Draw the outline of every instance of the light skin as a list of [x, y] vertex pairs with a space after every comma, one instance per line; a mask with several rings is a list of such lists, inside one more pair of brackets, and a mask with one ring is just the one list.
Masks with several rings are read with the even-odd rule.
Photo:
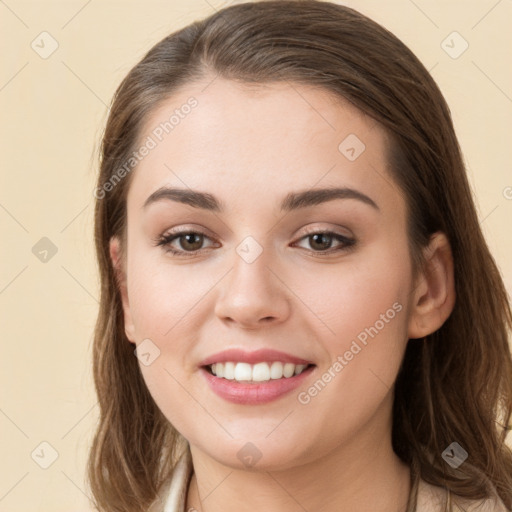
[[[136, 167], [127, 197], [127, 261], [121, 261], [118, 240], [113, 238], [110, 247], [112, 263], [119, 271], [127, 339], [137, 345], [149, 337], [161, 352], [150, 366], [139, 365], [149, 390], [166, 417], [190, 443], [194, 472], [187, 498], [187, 507], [210, 512], [257, 510], [292, 512], [306, 510], [338, 511], [377, 510], [384, 512], [403, 510], [409, 494], [409, 469], [392, 451], [391, 440], [393, 388], [408, 338], [420, 338], [438, 329], [451, 313], [455, 299], [452, 256], [446, 236], [437, 233], [425, 251], [427, 266], [414, 278], [406, 231], [406, 203], [386, 164], [386, 147], [389, 143], [382, 127], [349, 104], [317, 88], [283, 82], [253, 87], [210, 76], [179, 91], [150, 114], [144, 125], [141, 141], [192, 95], [199, 103]], [[199, 361], [215, 353], [232, 347], [251, 351], [263, 348], [276, 349], [313, 362], [317, 366], [300, 388], [265, 405], [232, 404], [212, 392], [198, 368]], [[297, 394], [313, 385], [364, 329], [374, 325], [396, 302], [403, 307], [325, 387], [306, 404], [299, 403]], [[282, 213], [279, 205], [290, 192], [331, 187], [350, 188], [370, 198], [376, 205], [350, 196]], [[162, 186], [208, 192], [224, 205], [223, 212], [213, 212], [163, 198], [143, 207], [148, 197]], [[174, 256], [153, 241], [176, 227], [206, 234], [201, 243], [181, 236], [171, 243], [187, 257]], [[351, 133], [365, 143], [365, 150], [352, 162], [337, 147]], [[237, 253], [237, 247], [249, 235], [256, 240], [263, 252], [250, 264]], [[248, 441], [261, 452], [261, 459], [249, 469], [236, 455]], [[321, 233], [332, 232], [357, 241], [350, 248], [333, 236], [324, 241], [312, 239], [307, 230]]]

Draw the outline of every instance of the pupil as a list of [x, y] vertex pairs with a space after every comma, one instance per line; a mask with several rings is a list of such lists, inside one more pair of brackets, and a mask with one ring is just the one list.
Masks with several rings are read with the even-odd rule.
[[330, 239], [330, 235], [324, 234], [315, 234], [311, 236], [313, 236], [314, 244], [312, 244], [312, 245], [316, 244], [318, 240], [317, 239], [321, 240], [318, 242], [321, 247], [319, 248], [326, 248], [326, 247], [322, 247], [322, 244], [327, 247], [331, 244], [329, 243]]
[[[202, 235], [190, 233], [185, 235], [184, 236], [186, 240], [186, 244], [190, 244], [194, 245], [193, 239], [197, 237], [198, 239], [199, 237], [199, 242], [195, 242], [197, 243], [195, 244], [199, 243], [199, 247], [201, 245], [201, 239]], [[193, 250], [197, 249], [198, 247], [188, 247], [191, 248]]]

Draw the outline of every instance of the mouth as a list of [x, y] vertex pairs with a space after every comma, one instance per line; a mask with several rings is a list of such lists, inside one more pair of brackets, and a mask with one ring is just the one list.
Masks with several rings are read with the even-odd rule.
[[212, 356], [203, 361], [199, 367], [211, 390], [223, 399], [236, 404], [255, 405], [270, 402], [287, 394], [298, 387], [314, 372], [316, 365], [309, 361], [285, 353], [272, 350], [258, 350], [251, 353], [236, 349], [231, 349]]

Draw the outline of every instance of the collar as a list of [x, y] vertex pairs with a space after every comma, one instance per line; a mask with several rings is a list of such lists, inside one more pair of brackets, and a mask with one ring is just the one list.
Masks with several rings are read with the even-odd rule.
[[[484, 500], [475, 500], [463, 499], [459, 497], [455, 500], [453, 496], [444, 488], [430, 484], [420, 478], [418, 488], [415, 512], [440, 512], [445, 510], [445, 505], [448, 504], [448, 510], [452, 510], [453, 503], [453, 511], [462, 510], [469, 512], [508, 512], [503, 503], [497, 495]], [[177, 462], [172, 476], [159, 499], [147, 512], [186, 512], [186, 500], [188, 489], [193, 471], [193, 466], [189, 445]]]

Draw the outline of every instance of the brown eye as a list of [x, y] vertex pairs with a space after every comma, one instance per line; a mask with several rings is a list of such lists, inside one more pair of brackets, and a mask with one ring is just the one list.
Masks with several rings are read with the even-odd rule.
[[193, 256], [197, 253], [201, 252], [204, 241], [210, 238], [203, 233], [189, 230], [189, 231], [172, 232], [168, 234], [160, 236], [159, 238], [155, 240], [157, 246], [162, 246], [165, 251], [177, 256]]
[[[354, 246], [356, 242], [356, 240], [345, 236], [335, 232], [325, 231], [317, 231], [319, 232], [310, 233], [300, 239], [303, 240], [307, 240], [311, 250], [309, 251], [316, 255], [325, 256], [335, 253], [348, 250]], [[338, 241], [338, 245], [331, 249], [333, 242]]]
[[331, 244], [332, 244], [333, 236], [325, 233], [317, 233], [309, 236], [310, 242], [311, 247], [315, 249], [321, 250], [325, 250], [330, 248]]
[[176, 239], [180, 240], [179, 245], [185, 250], [195, 251], [200, 249], [203, 242], [204, 235], [197, 233], [187, 233], [189, 234], [179, 235]]

